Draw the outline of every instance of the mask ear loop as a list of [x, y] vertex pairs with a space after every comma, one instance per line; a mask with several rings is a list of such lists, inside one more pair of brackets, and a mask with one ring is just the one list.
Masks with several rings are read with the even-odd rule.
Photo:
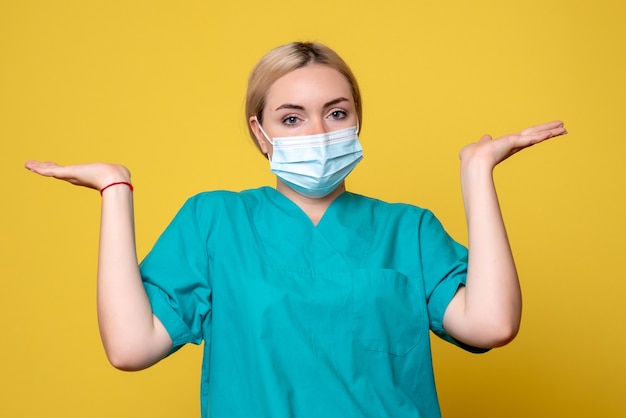
[[266, 133], [262, 127], [262, 126], [258, 120], [257, 116], [255, 114], [254, 118], [260, 130], [267, 141], [273, 146], [274, 144], [273, 142]]
[[[266, 133], [262, 127], [262, 126], [258, 120], [257, 115], [254, 115], [254, 119], [256, 122], [260, 130], [265, 138], [272, 146], [274, 145], [273, 142]], [[266, 154], [266, 155], [269, 161], [271, 162], [271, 157], [269, 153]]]

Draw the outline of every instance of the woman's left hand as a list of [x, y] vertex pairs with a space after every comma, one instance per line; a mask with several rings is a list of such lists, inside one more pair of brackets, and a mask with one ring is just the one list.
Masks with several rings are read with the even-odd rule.
[[565, 134], [566, 130], [560, 120], [525, 129], [521, 132], [504, 136], [494, 140], [487, 134], [479, 140], [464, 147], [460, 152], [461, 166], [461, 183], [468, 228], [468, 268], [466, 285], [460, 288], [446, 310], [444, 317], [444, 326], [451, 336], [471, 346], [489, 348], [501, 346], [512, 340], [518, 332], [521, 319], [521, 293], [518, 277], [501, 213], [493, 179], [492, 171], [495, 166], [517, 152], [547, 139]]
[[563, 135], [567, 133], [566, 129], [561, 121], [554, 121], [525, 129], [518, 133], [506, 135], [495, 140], [489, 135], [485, 135], [477, 142], [472, 143], [466, 146], [460, 151], [459, 156], [462, 162], [466, 162], [477, 159], [483, 162], [492, 168], [519, 151], [553, 137]]

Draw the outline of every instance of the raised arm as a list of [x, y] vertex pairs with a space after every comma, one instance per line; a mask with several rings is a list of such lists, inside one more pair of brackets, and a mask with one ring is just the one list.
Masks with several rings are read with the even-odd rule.
[[505, 345], [515, 337], [520, 327], [522, 302], [519, 281], [497, 198], [493, 177], [493, 170], [495, 166], [518, 151], [553, 137], [567, 133], [562, 122], [556, 121], [526, 129], [521, 132], [505, 136], [494, 140], [488, 135], [483, 136], [479, 141], [465, 146], [460, 153], [462, 190], [468, 229], [469, 262], [466, 286], [460, 288], [448, 307], [444, 316], [444, 328], [455, 338], [472, 346], [490, 348]]
[[152, 312], [151, 306], [143, 286], [139, 271], [135, 244], [133, 202], [131, 190], [125, 183], [130, 183], [130, 173], [124, 166], [100, 163], [66, 166], [62, 166], [48, 162], [27, 161], [26, 168], [43, 176], [54, 177], [74, 184], [99, 190], [106, 188], [102, 193], [102, 204], [97, 283], [97, 302], [100, 333], [107, 356], [112, 365], [123, 370], [138, 370], [148, 367], [162, 359], [171, 349], [172, 342], [166, 330]]

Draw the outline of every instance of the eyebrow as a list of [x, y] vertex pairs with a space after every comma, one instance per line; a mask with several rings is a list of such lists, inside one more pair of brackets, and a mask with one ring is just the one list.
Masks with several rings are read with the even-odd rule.
[[[277, 111], [283, 109], [306, 110], [303, 106], [295, 104], [285, 103], [276, 108], [275, 111]], [[345, 101], [348, 101], [348, 99], [344, 97], [339, 97], [324, 104], [323, 108], [327, 108], [336, 105]]]

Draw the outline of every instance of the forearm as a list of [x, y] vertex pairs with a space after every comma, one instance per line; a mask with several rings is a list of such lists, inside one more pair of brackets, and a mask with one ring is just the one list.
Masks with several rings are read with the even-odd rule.
[[475, 316], [477, 321], [483, 322], [488, 326], [510, 328], [509, 332], [517, 332], [521, 316], [521, 293], [514, 261], [497, 197], [491, 169], [477, 164], [462, 165], [462, 186], [468, 229], [469, 263], [466, 290], [466, 311], [468, 316]]
[[469, 250], [468, 271], [466, 285], [453, 300], [451, 312], [457, 318], [453, 321], [447, 321], [446, 325], [450, 326], [452, 334], [466, 343], [483, 347], [493, 347], [506, 344], [515, 336], [519, 328], [521, 317], [521, 294], [517, 273], [501, 213], [493, 180], [491, 168], [480, 161], [473, 160], [461, 164], [461, 180], [468, 230], [468, 246]]
[[521, 317], [521, 295], [519, 283], [511, 251], [498, 202], [492, 175], [495, 166], [519, 151], [553, 137], [567, 134], [562, 122], [554, 121], [525, 129], [519, 133], [507, 135], [493, 141], [490, 135], [485, 135], [478, 141], [467, 145], [460, 151], [462, 189], [467, 220], [469, 245], [469, 261], [466, 287], [460, 288], [446, 309], [444, 317], [444, 326], [452, 336], [468, 344], [483, 347], [493, 347], [506, 344], [515, 336], [519, 328]]
[[154, 316], [139, 273], [135, 243], [132, 193], [129, 188], [122, 184], [108, 189], [103, 193], [98, 270], [98, 316], [101, 336], [108, 358], [114, 366], [122, 369], [133, 370], [147, 367], [164, 357], [170, 349], [171, 341], [159, 321]]
[[134, 220], [132, 195], [130, 187], [130, 171], [120, 164], [94, 163], [62, 166], [53, 162], [41, 162], [29, 159], [26, 163], [26, 168], [43, 176], [57, 178], [76, 185], [98, 190], [102, 195], [102, 206], [98, 272], [98, 316], [100, 331], [104, 347], [110, 362], [116, 367], [127, 370], [135, 370], [147, 367], [155, 363], [165, 356], [171, 348], [172, 342], [167, 331], [153, 313], [141, 279], [137, 259], [134, 234]]

